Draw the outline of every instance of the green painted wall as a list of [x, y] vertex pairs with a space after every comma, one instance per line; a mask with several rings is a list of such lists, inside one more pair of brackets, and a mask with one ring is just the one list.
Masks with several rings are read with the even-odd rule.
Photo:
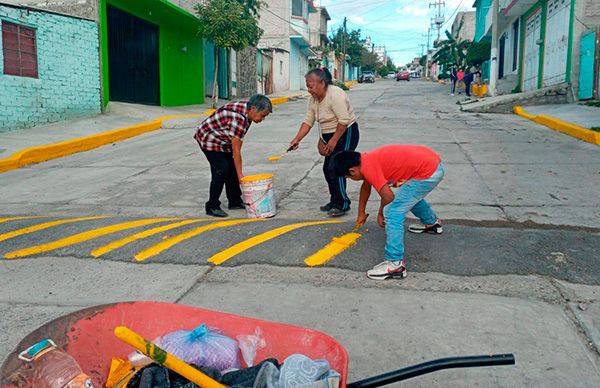
[[160, 86], [160, 106], [175, 106], [197, 104], [204, 103], [203, 61], [204, 62], [202, 38], [197, 34], [199, 20], [192, 15], [166, 1], [160, 0], [100, 0], [100, 26], [102, 57], [102, 72], [103, 102], [105, 107], [108, 103], [110, 94], [108, 78], [108, 49], [106, 8], [107, 4], [120, 9], [133, 15], [159, 26], [159, 64]]

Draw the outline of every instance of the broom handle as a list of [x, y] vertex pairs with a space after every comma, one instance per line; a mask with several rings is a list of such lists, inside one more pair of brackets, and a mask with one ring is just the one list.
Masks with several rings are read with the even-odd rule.
[[125, 326], [119, 326], [113, 331], [117, 338], [130, 345], [153, 360], [177, 373], [203, 388], [226, 388], [226, 386], [220, 383], [171, 354], [162, 349]]

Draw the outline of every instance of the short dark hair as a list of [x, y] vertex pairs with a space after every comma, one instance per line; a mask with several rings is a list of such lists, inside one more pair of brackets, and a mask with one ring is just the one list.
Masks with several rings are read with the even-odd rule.
[[359, 166], [361, 163], [361, 153], [354, 151], [341, 151], [333, 156], [331, 164], [334, 173], [336, 177], [341, 177], [349, 175], [350, 168]]
[[250, 98], [247, 104], [248, 111], [254, 106], [257, 112], [263, 112], [268, 110], [272, 114], [272, 104], [270, 99], [264, 95], [260, 94], [256, 94]]

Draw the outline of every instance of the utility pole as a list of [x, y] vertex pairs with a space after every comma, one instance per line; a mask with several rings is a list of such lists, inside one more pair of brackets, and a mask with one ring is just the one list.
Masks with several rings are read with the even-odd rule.
[[442, 7], [446, 6], [445, 5], [445, 2], [441, 0], [436, 0], [434, 1], [429, 3], [429, 8], [436, 8], [437, 6], [437, 11], [435, 16], [432, 20], [432, 27], [435, 27], [437, 30], [437, 40], [441, 39], [440, 38], [440, 34], [441, 28], [444, 22], [445, 17], [442, 13]]
[[498, 39], [498, 13], [499, 9], [498, 0], [492, 0], [492, 6], [491, 10], [492, 14], [492, 26], [491, 49], [490, 76], [489, 85], [489, 92], [491, 96], [496, 96], [496, 88], [498, 73], [497, 49]]
[[431, 27], [428, 28], [427, 37], [427, 48], [426, 55], [425, 74], [426, 79], [429, 75], [429, 59], [430, 43]]
[[343, 51], [342, 56], [343, 54], [342, 63], [342, 70], [341, 72], [342, 82], [345, 82], [346, 52], [346, 39], [347, 29], [346, 27], [347, 19], [348, 18], [344, 17], [343, 25], [343, 29], [342, 44]]

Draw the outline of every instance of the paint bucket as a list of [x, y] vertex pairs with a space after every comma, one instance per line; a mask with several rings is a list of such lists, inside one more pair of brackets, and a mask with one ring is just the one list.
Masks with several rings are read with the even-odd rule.
[[273, 181], [273, 174], [260, 174], [256, 175], [244, 176], [241, 181], [242, 196], [246, 207], [247, 214], [249, 218], [267, 218], [275, 216], [276, 212], [276, 206], [274, 198]]

